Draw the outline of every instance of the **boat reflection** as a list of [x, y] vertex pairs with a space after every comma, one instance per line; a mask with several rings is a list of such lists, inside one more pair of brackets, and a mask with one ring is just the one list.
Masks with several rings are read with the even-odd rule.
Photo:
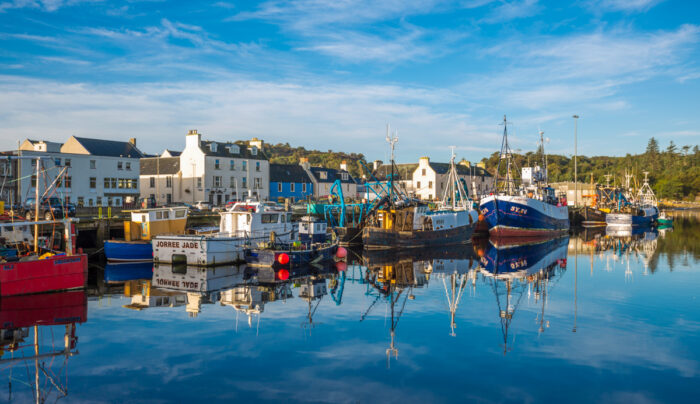
[[504, 356], [509, 350], [509, 329], [515, 314], [524, 296], [534, 296], [535, 303], [541, 303], [541, 309], [538, 315], [539, 331], [541, 334], [550, 325], [545, 319], [545, 311], [548, 294], [558, 278], [565, 271], [567, 263], [567, 255], [568, 237], [562, 237], [548, 240], [537, 243], [521, 244], [509, 244], [505, 247], [498, 247], [490, 243], [480, 260], [481, 264], [481, 272], [485, 280], [491, 287], [496, 298], [503, 337], [503, 352]]
[[[18, 381], [22, 385], [31, 386], [32, 401], [38, 403], [44, 402], [49, 399], [57, 400], [68, 395], [66, 372], [68, 361], [71, 357], [78, 354], [77, 346], [76, 325], [87, 321], [87, 298], [84, 290], [75, 291], [8, 297], [0, 299], [0, 346], [0, 365], [3, 373], [9, 374], [9, 401], [13, 400], [12, 381]], [[63, 343], [55, 340], [54, 326], [64, 326]], [[26, 390], [19, 390], [19, 401], [27, 401]], [[15, 377], [12, 372], [15, 366], [19, 368]], [[62, 362], [52, 360], [59, 357], [65, 358]], [[20, 378], [26, 374], [28, 380], [24, 381]], [[30, 369], [32, 362], [34, 371], [30, 375]]]

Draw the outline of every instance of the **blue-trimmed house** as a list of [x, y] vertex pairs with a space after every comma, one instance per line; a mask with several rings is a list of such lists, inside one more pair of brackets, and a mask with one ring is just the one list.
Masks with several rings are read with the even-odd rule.
[[313, 183], [306, 170], [301, 165], [275, 164], [270, 163], [270, 200], [276, 200], [279, 198], [289, 198], [293, 201], [303, 200], [310, 196], [313, 197], [314, 193], [314, 188]]

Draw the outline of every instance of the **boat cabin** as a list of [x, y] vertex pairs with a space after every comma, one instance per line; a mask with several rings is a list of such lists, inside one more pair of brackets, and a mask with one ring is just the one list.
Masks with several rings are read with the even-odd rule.
[[273, 202], [259, 202], [247, 201], [237, 203], [227, 211], [221, 212], [220, 233], [237, 237], [262, 238], [270, 237], [270, 234], [274, 232], [276, 236], [283, 236], [290, 239], [293, 229], [293, 225], [291, 221], [292, 216], [292, 212], [286, 212], [282, 206]]
[[150, 240], [154, 237], [159, 235], [174, 234], [183, 234], [185, 231], [188, 213], [188, 207], [164, 207], [136, 210], [130, 211], [131, 217], [131, 221], [124, 221], [124, 233], [126, 241]]
[[327, 223], [324, 221], [318, 220], [311, 216], [304, 216], [299, 224], [299, 238], [302, 243], [323, 243], [328, 240], [327, 227]]

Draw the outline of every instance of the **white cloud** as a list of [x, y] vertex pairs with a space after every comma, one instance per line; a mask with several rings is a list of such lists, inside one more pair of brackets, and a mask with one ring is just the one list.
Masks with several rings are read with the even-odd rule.
[[[450, 144], [473, 147], [493, 148], [497, 137], [497, 127], [488, 120], [483, 124], [460, 112], [444, 112], [464, 102], [456, 95], [444, 90], [376, 85], [339, 85], [320, 83], [304, 84], [233, 79], [210, 82], [183, 82], [171, 84], [108, 85], [68, 84], [51, 81], [4, 76], [0, 78], [0, 107], [3, 123], [0, 135], [2, 149], [14, 148], [16, 139], [37, 137], [60, 141], [71, 135], [116, 139], [136, 136], [143, 150], [154, 152], [165, 148], [182, 148], [185, 130], [195, 127], [212, 139], [246, 139], [254, 136], [272, 142], [288, 142], [295, 145], [305, 145], [323, 150], [330, 149], [364, 153], [370, 158], [385, 159], [384, 126], [388, 122], [400, 130], [399, 156], [402, 161], [412, 161], [427, 152], [444, 161]], [[433, 139], [426, 145], [426, 135]]]
[[596, 11], [602, 10], [611, 11], [636, 12], [643, 12], [647, 11], [664, 0], [599, 0], [589, 2], [589, 8]]
[[515, 1], [505, 1], [494, 9], [481, 21], [489, 23], [497, 23], [509, 21], [522, 18], [530, 17], [536, 14], [541, 10], [538, 4], [538, 0], [517, 0]]
[[101, 0], [14, 0], [11, 1], [0, 3], [0, 12], [11, 9], [33, 8], [48, 12], [52, 12], [64, 7], [76, 5], [82, 3], [94, 3], [103, 1]]

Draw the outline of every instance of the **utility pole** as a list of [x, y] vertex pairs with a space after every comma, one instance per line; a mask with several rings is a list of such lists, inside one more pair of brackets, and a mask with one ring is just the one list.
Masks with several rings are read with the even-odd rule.
[[575, 151], [574, 155], [575, 171], [574, 176], [575, 188], [574, 203], [574, 207], [578, 207], [578, 194], [577, 171], [577, 123], [579, 116], [580, 115], [573, 115], [575, 126]]

